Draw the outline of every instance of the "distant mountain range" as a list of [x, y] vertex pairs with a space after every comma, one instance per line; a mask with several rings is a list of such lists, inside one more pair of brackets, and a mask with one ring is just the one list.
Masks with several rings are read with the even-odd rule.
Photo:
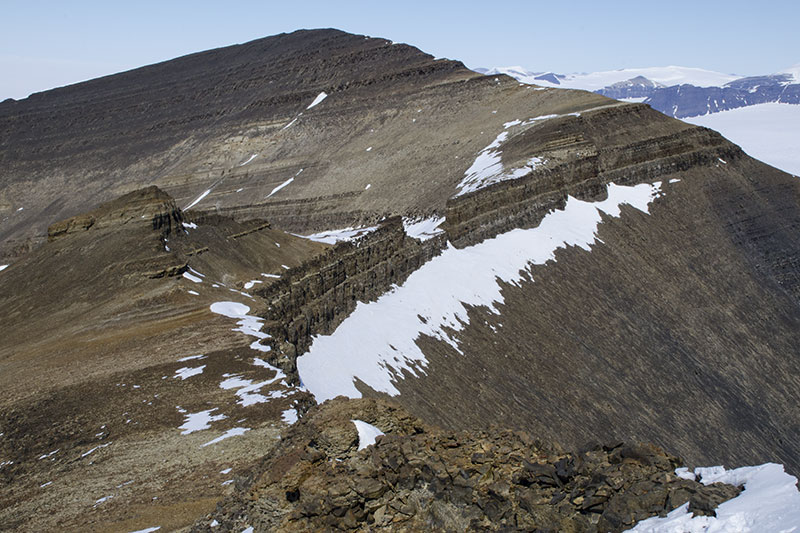
[[550, 72], [532, 72], [520, 67], [480, 68], [474, 70], [488, 75], [497, 74], [507, 74], [522, 82], [549, 87], [572, 88], [592, 91], [615, 99], [644, 102], [663, 113], [676, 118], [692, 117], [759, 104], [770, 103], [800, 104], [800, 64], [773, 74], [743, 77], [701, 69], [674, 66], [616, 70], [584, 74], [558, 74]]

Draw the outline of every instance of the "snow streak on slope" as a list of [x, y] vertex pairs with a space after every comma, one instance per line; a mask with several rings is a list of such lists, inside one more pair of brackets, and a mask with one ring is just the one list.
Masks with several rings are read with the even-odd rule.
[[[521, 124], [521, 120], [515, 120], [504, 124], [504, 129], [489, 145], [479, 152], [474, 162], [466, 172], [465, 176], [457, 186], [459, 190], [455, 196], [460, 196], [489, 186], [502, 181], [521, 178], [530, 172], [538, 165], [544, 162], [540, 157], [531, 157], [525, 166], [515, 169], [504, 170], [501, 159], [502, 153], [500, 147], [506, 140], [508, 136], [508, 128]], [[552, 118], [552, 115], [528, 120], [525, 125], [537, 120]]]
[[305, 109], [310, 109], [314, 107], [323, 101], [328, 95], [328, 94], [323, 91], [323, 92], [319, 93], [312, 103]]
[[590, 251], [602, 213], [619, 217], [622, 203], [646, 212], [651, 201], [659, 195], [660, 183], [631, 186], [608, 185], [608, 199], [593, 204], [569, 197], [564, 209], [549, 213], [536, 229], [517, 229], [461, 250], [450, 247], [409, 276], [403, 286], [397, 286], [371, 304], [358, 303], [354, 312], [329, 336], [316, 336], [307, 354], [298, 358], [297, 365], [301, 381], [320, 403], [340, 395], [356, 398], [362, 396], [353, 383], [356, 377], [375, 390], [394, 395], [400, 394], [394, 385], [404, 369], [413, 375], [423, 372], [427, 362], [415, 341], [423, 334], [446, 342], [460, 352], [455, 336], [469, 320], [466, 306], [482, 305], [497, 313], [496, 304], [503, 302], [500, 281], [517, 284], [527, 266], [555, 260], [554, 250], [568, 246], [577, 246]]
[[780, 464], [767, 463], [763, 465], [744, 467], [729, 471], [721, 467], [699, 468], [694, 471], [701, 476], [700, 481], [706, 485], [717, 482], [739, 485], [744, 484], [744, 490], [739, 496], [720, 505], [716, 510], [716, 517], [706, 516], [693, 516], [688, 511], [688, 502], [663, 518], [655, 517], [643, 521], [629, 531], [639, 533], [667, 533], [678, 532], [683, 533], [742, 532], [785, 532], [800, 531], [800, 493], [796, 487], [797, 479], [786, 473]]
[[219, 314], [230, 318], [234, 318], [238, 319], [237, 325], [240, 326], [231, 331], [238, 331], [250, 336], [258, 338], [250, 344], [250, 348], [258, 351], [267, 352], [271, 350], [270, 346], [262, 344], [260, 341], [271, 337], [267, 334], [260, 331], [263, 325], [263, 319], [257, 316], [247, 315], [250, 310], [249, 306], [237, 302], [223, 301], [213, 303], [209, 309], [214, 313]]
[[341, 241], [350, 241], [355, 240], [373, 231], [377, 230], [378, 226], [362, 227], [355, 228], [351, 227], [325, 231], [309, 235], [292, 234], [298, 237], [305, 238], [317, 242], [328, 244], [334, 244]]
[[800, 176], [800, 105], [773, 103], [765, 103], [711, 114], [683, 119], [686, 122], [714, 129], [739, 146], [751, 156], [790, 173]]

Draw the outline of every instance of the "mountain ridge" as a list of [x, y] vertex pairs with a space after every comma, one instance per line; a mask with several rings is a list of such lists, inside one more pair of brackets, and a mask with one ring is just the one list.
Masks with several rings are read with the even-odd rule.
[[534, 73], [519, 67], [505, 67], [477, 70], [487, 74], [506, 73], [522, 82], [554, 87], [576, 88], [593, 91], [615, 99], [637, 99], [670, 116], [677, 118], [686, 118], [769, 102], [800, 104], [800, 87], [794, 66], [769, 75], [761, 76], [743, 76], [729, 75], [695, 68], [670, 66], [666, 67], [635, 68], [584, 74], [572, 74]]
[[[0, 272], [0, 321], [9, 329], [0, 342], [0, 520], [18, 530], [110, 530], [211, 528], [215, 515], [229, 527], [245, 527], [253, 506], [268, 511], [259, 527], [267, 530], [272, 509], [291, 509], [295, 525], [316, 524], [319, 509], [348, 527], [368, 528], [368, 520], [441, 519], [411, 512], [416, 497], [453, 498], [487, 528], [536, 499], [543, 517], [561, 506], [592, 531], [607, 486], [569, 485], [582, 493], [556, 498], [549, 487], [533, 496], [527, 466], [503, 451], [487, 488], [468, 473], [487, 461], [466, 451], [502, 443], [486, 435], [500, 419], [506, 427], [577, 451], [593, 440], [602, 468], [625, 469], [651, 455], [615, 443], [647, 441], [681, 455], [687, 466], [779, 461], [796, 474], [798, 407], [790, 401], [800, 373], [796, 350], [800, 320], [800, 186], [794, 177], [754, 160], [719, 134], [665, 116], [646, 105], [620, 102], [589, 92], [526, 86], [507, 76], [482, 76], [402, 44], [322, 29], [255, 41], [251, 48], [220, 49], [162, 78], [132, 74], [93, 85], [115, 91], [53, 93], [49, 105], [0, 115], [0, 238], [9, 266]], [[431, 482], [430, 492], [343, 493], [319, 508], [315, 485], [359, 451], [354, 417], [387, 433], [412, 416], [443, 429], [377, 439], [362, 456], [395, 462], [397, 447], [445, 446], [443, 471], [428, 452], [413, 453], [421, 475], [404, 468], [400, 483]], [[363, 483], [369, 463], [356, 460], [334, 484]], [[621, 524], [668, 511], [661, 502]], [[678, 482], [672, 458], [660, 477]], [[396, 475], [381, 467], [372, 488]], [[317, 401], [340, 394], [349, 396], [315, 407]], [[269, 71], [274, 54], [285, 62]], [[630, 505], [648, 501], [638, 492]]]

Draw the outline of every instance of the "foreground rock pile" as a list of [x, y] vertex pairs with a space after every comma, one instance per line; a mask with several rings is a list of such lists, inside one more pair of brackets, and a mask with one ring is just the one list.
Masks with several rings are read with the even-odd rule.
[[[688, 501], [694, 514], [712, 514], [717, 505], [737, 495], [741, 489], [722, 484], [706, 485], [676, 477], [674, 471], [681, 461], [650, 445], [593, 446], [573, 454], [533, 440], [527, 434], [505, 431], [490, 433], [453, 433], [431, 428], [391, 405], [377, 401], [336, 399], [312, 409], [305, 418], [289, 430], [279, 448], [247, 477], [237, 479], [237, 490], [231, 498], [219, 504], [216, 512], [195, 525], [193, 531], [240, 531], [250, 526], [256, 531], [344, 530], [349, 531], [621, 531], [650, 516], [663, 515]], [[359, 438], [353, 420], [363, 420], [386, 432], [371, 446], [358, 452]]]

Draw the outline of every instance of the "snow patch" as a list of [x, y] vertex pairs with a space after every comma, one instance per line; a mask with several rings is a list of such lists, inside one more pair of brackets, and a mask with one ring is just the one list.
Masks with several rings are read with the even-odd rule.
[[237, 319], [238, 328], [235, 328], [231, 331], [237, 331], [257, 338], [257, 340], [250, 344], [250, 348], [258, 351], [267, 352], [271, 350], [270, 346], [262, 344], [260, 341], [272, 337], [260, 331], [263, 326], [263, 319], [257, 316], [248, 315], [250, 308], [246, 305], [236, 302], [224, 301], [214, 303], [209, 307], [212, 312], [231, 318]]
[[192, 368], [188, 367], [184, 367], [177, 370], [176, 369], [174, 378], [179, 378], [182, 380], [184, 380], [195, 375], [201, 374], [206, 366], [207, 365], [200, 365], [202, 366]]
[[197, 229], [198, 225], [197, 227], [196, 223], [188, 222], [182, 222], [182, 226], [186, 228], [195, 229]]
[[360, 420], [350, 420], [353, 422], [357, 429], [359, 437], [358, 451], [365, 449], [367, 446], [374, 445], [377, 436], [384, 435], [382, 431], [373, 425], [372, 425]]
[[183, 209], [185, 211], [193, 207], [194, 206], [206, 197], [211, 191], [211, 189], [208, 189], [201, 194], [192, 202]]
[[4, 270], [5, 269], [9, 266], [11, 265], [6, 264], [4, 265], [0, 265], [0, 271]]
[[85, 457], [91, 454], [95, 451], [99, 449], [104, 448], [112, 444], [112, 442], [108, 442], [108, 443], [103, 444], [95, 447], [89, 450], [81, 455], [81, 458]]
[[95, 501], [94, 507], [96, 507], [102, 503], [103, 503], [113, 498], [113, 495], [109, 495], [101, 498]]
[[[224, 434], [200, 446], [205, 447], [216, 443], [231, 437], [243, 435], [245, 432], [250, 431], [250, 428], [234, 427], [225, 432]], [[227, 470], [230, 471], [230, 469]]]
[[256, 382], [236, 376], [229, 377], [220, 383], [220, 388], [227, 390], [238, 389], [234, 394], [239, 398], [237, 401], [241, 406], [246, 407], [259, 403], [265, 403], [276, 398], [284, 397], [287, 393], [283, 390], [271, 391], [267, 396], [260, 394], [260, 389], [275, 382], [286, 376], [277, 375], [271, 379], [259, 382]]
[[257, 284], [264, 283], [260, 280], [253, 280], [246, 282], [244, 285], [244, 289], [247, 290], [251, 289]]
[[151, 533], [159, 530], [162, 528], [159, 526], [153, 526], [155, 527], [150, 527], [143, 529], [130, 532], [131, 533]]
[[252, 154], [249, 159], [239, 165], [240, 167], [246, 165], [256, 158], [259, 155], [257, 154]]
[[185, 278], [196, 283], [201, 283], [202, 279], [188, 272], [185, 272], [181, 275]]
[[53, 451], [43, 455], [38, 458], [40, 460], [42, 460], [50, 457], [57, 453], [60, 449], [57, 449]]
[[212, 412], [217, 410], [217, 407], [209, 410], [203, 411], [196, 413], [190, 413], [186, 414], [184, 424], [177, 429], [182, 429], [181, 434], [186, 435], [198, 431], [209, 429], [212, 422], [218, 421], [227, 418], [224, 414], [212, 415]]
[[674, 532], [689, 533], [734, 532], [778, 532], [787, 533], [800, 530], [800, 493], [796, 486], [797, 478], [786, 473], [782, 465], [770, 463], [757, 466], [751, 466], [728, 470], [720, 466], [695, 469], [694, 475], [682, 468], [680, 477], [697, 475], [702, 483], [706, 485], [717, 482], [740, 486], [744, 484], [744, 490], [735, 498], [721, 504], [716, 510], [716, 516], [693, 516], [688, 510], [688, 503], [676, 509], [663, 518], [655, 517], [643, 521], [629, 531], [640, 533], [670, 533]]
[[[537, 166], [544, 162], [540, 157], [531, 157], [524, 166], [516, 169], [504, 170], [501, 159], [502, 153], [500, 146], [508, 138], [507, 128], [523, 124], [519, 119], [504, 123], [504, 130], [489, 145], [479, 152], [471, 167], [465, 172], [465, 176], [457, 186], [459, 190], [454, 196], [459, 196], [470, 193], [502, 181], [521, 178], [530, 172]], [[525, 126], [537, 120], [552, 119], [552, 115], [536, 117], [525, 122]]]
[[377, 230], [378, 226], [360, 227], [356, 228], [350, 227], [339, 229], [325, 231], [309, 235], [302, 235], [294, 234], [295, 236], [327, 244], [334, 244], [340, 241], [350, 241], [358, 239], [371, 232]]
[[292, 177], [287, 180], [273, 189], [272, 192], [265, 198], [269, 198], [294, 181], [294, 177]]
[[282, 420], [289, 425], [292, 425], [297, 422], [299, 418], [298, 413], [296, 409], [291, 408], [282, 412], [282, 417], [281, 415]]
[[323, 92], [319, 93], [312, 103], [305, 109], [310, 109], [321, 103], [328, 95], [328, 94], [323, 91]]
[[353, 382], [356, 377], [374, 390], [392, 395], [400, 394], [394, 384], [405, 371], [415, 376], [424, 372], [427, 361], [415, 341], [423, 334], [440, 340], [461, 351], [454, 336], [469, 320], [467, 306], [485, 306], [497, 313], [497, 305], [503, 302], [500, 282], [515, 283], [522, 279], [522, 272], [532, 264], [542, 264], [555, 260], [555, 251], [566, 246], [578, 246], [589, 251], [596, 241], [596, 232], [603, 214], [618, 217], [623, 203], [646, 213], [650, 202], [660, 194], [660, 183], [629, 186], [607, 185], [608, 197], [605, 201], [590, 203], [569, 196], [563, 210], [557, 210], [547, 214], [538, 227], [530, 229], [516, 229], [473, 246], [458, 250], [451, 246], [410, 275], [402, 286], [396, 286], [373, 303], [359, 302], [351, 315], [330, 336], [316, 335], [308, 352], [296, 360], [301, 381], [320, 403], [340, 395], [357, 398], [362, 396]]
[[202, 359], [206, 357], [204, 354], [200, 354], [196, 355], [188, 356], [178, 359], [177, 362], [186, 362], [186, 361]]
[[439, 226], [445, 221], [445, 217], [434, 216], [429, 218], [420, 220], [414, 220], [404, 217], [403, 224], [406, 234], [413, 238], [424, 241], [445, 232]]
[[276, 187], [272, 190], [270, 194], [265, 197], [269, 198], [294, 181], [295, 177], [297, 177], [301, 172], [302, 174], [303, 169], [301, 168], [295, 175]]

